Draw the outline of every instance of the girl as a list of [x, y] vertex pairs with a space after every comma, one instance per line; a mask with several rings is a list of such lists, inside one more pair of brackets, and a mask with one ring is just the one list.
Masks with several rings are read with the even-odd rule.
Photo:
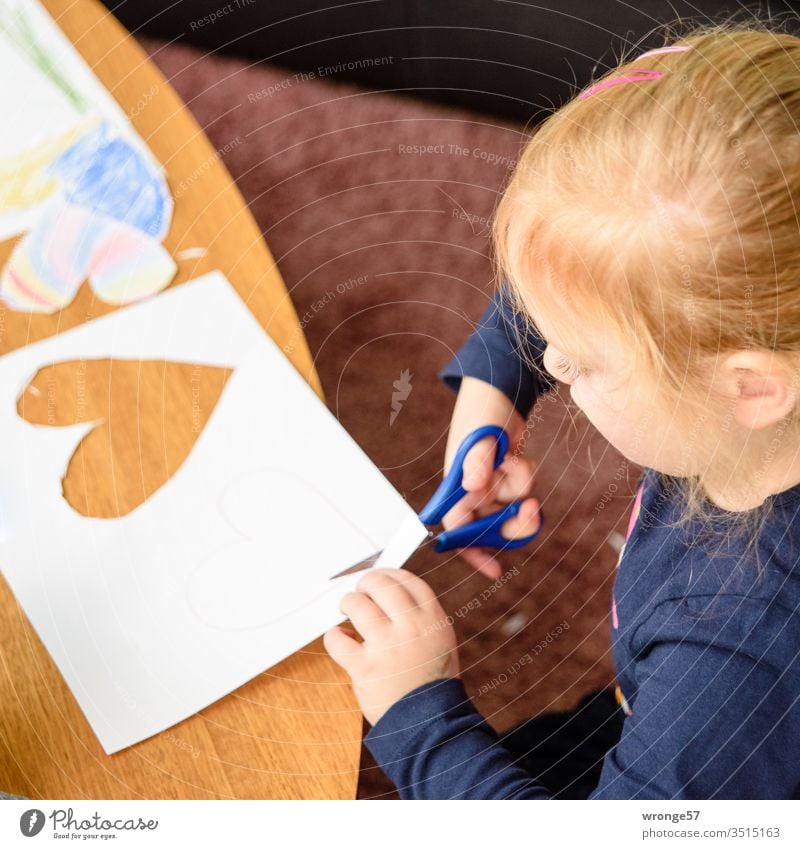
[[[698, 26], [676, 42], [622, 63], [540, 125], [526, 147], [496, 212], [493, 236], [503, 283], [481, 325], [441, 375], [459, 390], [445, 462], [465, 434], [480, 424], [501, 424], [522, 442], [524, 416], [555, 378], [568, 384], [571, 397], [607, 440], [643, 469], [618, 567], [610, 615], [619, 707], [609, 710], [594, 696], [561, 728], [562, 750], [548, 767], [524, 751], [525, 727], [502, 740], [474, 709], [460, 680], [455, 635], [428, 584], [404, 570], [368, 572], [340, 605], [363, 640], [337, 626], [324, 635], [327, 650], [350, 675], [361, 707], [372, 727], [364, 742], [405, 798], [550, 798], [565, 786], [552, 767], [578, 759], [571, 788], [587, 765], [581, 747], [589, 734], [607, 750], [586, 794], [592, 798], [800, 798], [800, 445], [800, 217], [800, 39], [757, 22]], [[526, 498], [524, 511], [504, 530], [510, 537], [534, 532], [538, 503], [530, 495], [531, 462], [518, 458], [491, 472], [492, 439], [474, 448], [464, 477], [474, 511], [488, 500]], [[472, 554], [473, 566], [496, 575], [496, 561]], [[463, 512], [447, 517], [450, 527], [471, 517]]]

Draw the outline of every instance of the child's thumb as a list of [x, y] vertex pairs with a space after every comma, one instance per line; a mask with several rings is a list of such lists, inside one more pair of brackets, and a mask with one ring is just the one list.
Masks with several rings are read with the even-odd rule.
[[487, 488], [491, 482], [495, 459], [497, 442], [494, 437], [489, 436], [481, 440], [473, 446], [464, 459], [463, 466], [462, 486], [469, 491], [481, 490]]

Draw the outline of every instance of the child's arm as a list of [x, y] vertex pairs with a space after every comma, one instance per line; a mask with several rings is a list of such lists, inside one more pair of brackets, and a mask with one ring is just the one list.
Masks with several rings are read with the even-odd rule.
[[[800, 784], [800, 619], [795, 612], [754, 600], [729, 595], [718, 600], [713, 616], [698, 617], [707, 600], [674, 599], [662, 604], [635, 632], [631, 648], [635, 660], [628, 672], [639, 684], [638, 694], [629, 694], [634, 712], [626, 718], [620, 742], [606, 755], [599, 785], [589, 798], [624, 799], [796, 798]], [[455, 638], [445, 636], [441, 609], [419, 594], [420, 579], [409, 574], [396, 578], [414, 584], [417, 601], [406, 600], [373, 631], [357, 614], [350, 617], [366, 641], [349, 647], [354, 653], [346, 657], [340, 644], [332, 654], [351, 674], [365, 715], [373, 725], [364, 742], [405, 799], [550, 799], [550, 792], [519, 766], [472, 704], [462, 682], [447, 670], [434, 680], [416, 673], [421, 669], [430, 676], [432, 659], [454, 652]], [[370, 594], [379, 611], [383, 606], [372, 572]], [[393, 680], [409, 690], [402, 696], [384, 689]]]
[[439, 377], [455, 392], [459, 391], [462, 378], [467, 376], [481, 380], [501, 391], [510, 401], [523, 420], [527, 418], [537, 398], [555, 386], [555, 381], [545, 370], [542, 363], [545, 343], [533, 328], [528, 328], [503, 295], [502, 288], [498, 286], [489, 305], [474, 330], [447, 365], [439, 373]]
[[358, 584], [358, 591], [344, 595], [340, 607], [364, 640], [357, 641], [354, 634], [338, 626], [324, 634], [325, 649], [351, 676], [355, 693], [365, 717], [374, 726], [365, 739], [381, 767], [397, 785], [403, 798], [454, 798], [463, 792], [479, 798], [548, 798], [547, 791], [521, 769], [514, 766], [508, 753], [494, 745], [496, 736], [468, 700], [459, 677], [456, 637], [449, 620], [430, 587], [421, 579], [406, 570], [376, 570], [368, 571]]
[[[464, 487], [470, 493], [444, 518], [443, 527], [450, 529], [477, 518], [479, 508], [487, 513], [493, 502], [524, 501], [520, 513], [506, 524], [502, 532], [509, 539], [531, 535], [538, 529], [538, 502], [531, 497], [536, 462], [522, 453], [528, 434], [525, 421], [537, 397], [554, 386], [555, 382], [543, 368], [544, 341], [535, 332], [526, 330], [498, 289], [491, 303], [474, 331], [439, 375], [449, 387], [458, 393], [449, 431], [444, 467], [446, 474], [458, 446], [466, 435], [479, 426], [493, 424], [503, 426], [509, 434], [511, 450], [507, 459], [496, 472], [493, 468], [495, 444], [491, 437], [477, 444], [467, 456], [464, 463]], [[463, 558], [475, 568], [490, 577], [497, 578], [503, 572], [500, 563], [488, 550], [468, 549], [461, 552]]]

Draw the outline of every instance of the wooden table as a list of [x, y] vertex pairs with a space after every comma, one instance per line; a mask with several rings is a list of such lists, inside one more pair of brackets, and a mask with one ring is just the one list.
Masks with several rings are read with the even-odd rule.
[[[355, 798], [362, 720], [346, 677], [327, 655], [320, 639], [200, 713], [165, 732], [113, 756], [106, 756], [66, 685], [6, 583], [0, 577], [0, 789], [37, 798]], [[267, 332], [287, 351], [291, 361], [321, 397], [321, 387], [295, 313], [277, 267], [236, 187], [197, 123], [135, 41], [96, 0], [44, 0], [45, 7], [129, 117], [138, 133], [164, 166], [176, 201], [173, 223], [165, 245], [179, 265], [175, 286], [215, 269], [223, 271]], [[168, 478], [189, 450], [195, 436], [186, 424], [199, 385], [205, 394], [205, 419], [227, 376], [212, 368], [199, 375], [196, 367], [124, 369], [99, 363], [84, 371], [85, 396], [76, 400], [74, 365], [43, 371], [36, 378], [50, 386], [57, 424], [75, 420], [76, 403], [84, 403], [83, 415], [106, 417], [112, 426], [99, 434], [70, 464], [64, 483], [65, 497], [76, 509], [90, 515], [112, 517], [135, 507]], [[52, 316], [17, 313], [0, 306], [0, 355], [111, 311], [84, 285], [72, 305]], [[202, 257], [180, 260], [188, 248], [207, 248]], [[0, 244], [0, 263], [4, 263], [14, 245], [12, 240]], [[35, 409], [22, 412], [35, 419]]]

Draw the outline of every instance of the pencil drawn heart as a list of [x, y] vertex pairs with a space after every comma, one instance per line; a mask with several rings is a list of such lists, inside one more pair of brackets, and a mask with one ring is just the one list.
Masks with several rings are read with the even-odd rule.
[[[332, 549], [341, 553], [342, 562], [354, 562], [375, 550], [376, 546], [339, 509], [334, 502], [307, 480], [287, 469], [263, 467], [251, 471], [230, 482], [219, 500], [220, 511], [232, 530], [242, 538], [212, 552], [188, 578], [186, 597], [196, 616], [208, 626], [227, 631], [255, 629], [273, 624], [296, 613], [332, 590], [330, 575], [342, 566], [331, 569]], [[286, 531], [298, 524], [298, 514], [308, 532], [299, 536]]]
[[215, 366], [198, 366], [187, 363], [150, 360], [97, 359], [63, 361], [39, 369], [17, 400], [17, 415], [33, 424], [61, 427], [81, 423], [95, 424], [83, 438], [64, 469], [53, 470], [63, 475], [62, 486], [65, 501], [83, 517], [118, 518], [133, 511], [162, 487], [186, 460], [222, 394], [231, 369]]

